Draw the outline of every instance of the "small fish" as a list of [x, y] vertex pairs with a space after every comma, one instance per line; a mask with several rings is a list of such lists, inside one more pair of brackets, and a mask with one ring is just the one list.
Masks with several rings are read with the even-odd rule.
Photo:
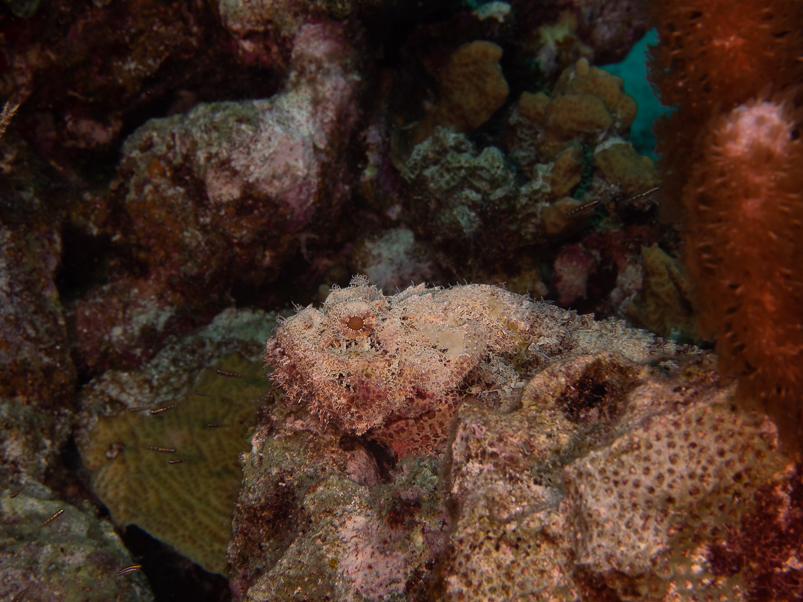
[[183, 463], [189, 461], [185, 458], [175, 458], [177, 459], [172, 459], [168, 461], [168, 464], [171, 465]]
[[10, 498], [15, 498], [24, 490], [25, 486], [23, 484], [23, 486], [16, 490], [17, 491], [12, 491], [9, 495]]
[[226, 426], [225, 425], [217, 423], [207, 423], [206, 426], [208, 428], [223, 428]]
[[58, 518], [66, 511], [63, 509], [59, 509], [55, 514], [45, 521], [40, 525], [40, 529], [44, 527]]
[[595, 207], [599, 204], [600, 200], [594, 200], [589, 202], [582, 204], [567, 211], [563, 213], [563, 217], [569, 217], [581, 213], [585, 212]]
[[215, 372], [219, 375], [226, 377], [233, 378], [244, 378], [244, 376], [238, 373], [231, 371], [216, 369]]
[[169, 406], [165, 406], [158, 408], [151, 409], [150, 412], [151, 415], [156, 415], [164, 413], [178, 406], [179, 405], [178, 403]]
[[138, 564], [134, 564], [125, 567], [117, 572], [116, 575], [118, 577], [129, 574], [142, 569], [142, 565]]
[[627, 199], [627, 203], [628, 202], [634, 201], [652, 194], [661, 188], [657, 186], [637, 194]]
[[30, 590], [30, 584], [23, 589], [19, 592], [16, 595], [12, 600], [11, 602], [22, 602], [22, 601]]
[[201, 392], [197, 390], [193, 390], [193, 394], [200, 396], [211, 398], [212, 398], [212, 396]]
[[129, 412], [134, 413], [148, 410], [148, 407], [144, 406], [137, 406], [139, 407], [135, 407], [129, 408]]
[[177, 451], [176, 448], [163, 447], [153, 446], [144, 446], [144, 449], [164, 453], [174, 453]]

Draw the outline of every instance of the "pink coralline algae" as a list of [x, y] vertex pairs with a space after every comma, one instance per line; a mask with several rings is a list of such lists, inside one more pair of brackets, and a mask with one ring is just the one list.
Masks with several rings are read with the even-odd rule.
[[[493, 286], [475, 285], [428, 289], [423, 283], [388, 298], [364, 277], [357, 276], [346, 289], [334, 289], [320, 309], [307, 307], [283, 323], [268, 343], [265, 358], [274, 368], [273, 377], [293, 401], [307, 403], [314, 414], [346, 431], [360, 435], [369, 432], [388, 443], [401, 456], [424, 451], [437, 452], [445, 437], [453, 409], [471, 385], [503, 393], [514, 389], [521, 378], [514, 365], [523, 373], [527, 366], [576, 349], [591, 349], [582, 331], [593, 330], [593, 321]], [[646, 338], [640, 355], [650, 346]]]

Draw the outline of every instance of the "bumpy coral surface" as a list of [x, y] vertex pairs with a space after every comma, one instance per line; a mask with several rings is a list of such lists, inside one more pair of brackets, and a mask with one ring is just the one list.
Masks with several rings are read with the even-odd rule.
[[515, 249], [531, 245], [537, 253], [545, 244], [580, 229], [592, 211], [577, 210], [585, 201], [603, 205], [611, 213], [627, 209], [642, 212], [648, 207], [636, 196], [657, 186], [657, 175], [651, 158], [638, 155], [626, 138], [637, 109], [635, 100], [624, 91], [622, 79], [592, 66], [584, 58], [563, 71], [551, 94], [522, 92], [517, 104], [510, 110], [507, 127], [497, 146], [481, 146], [451, 129], [437, 127], [429, 138], [414, 147], [401, 171], [410, 186], [411, 224], [419, 238], [433, 241], [441, 264], [459, 277], [466, 277], [466, 266], [510, 262]]
[[440, 74], [441, 84], [438, 103], [418, 128], [416, 134], [417, 142], [428, 136], [435, 125], [454, 127], [457, 131], [466, 132], [473, 131], [489, 119], [493, 113], [503, 105], [509, 93], [509, 88], [499, 64], [503, 52], [501, 47], [493, 43], [485, 41], [475, 41], [461, 46], [454, 52]]
[[353, 256], [356, 272], [366, 274], [371, 282], [387, 293], [405, 288], [412, 282], [431, 281], [437, 270], [427, 256], [427, 248], [415, 239], [414, 233], [409, 229], [398, 228], [387, 231], [380, 238], [363, 240], [356, 246]]
[[648, 247], [642, 247], [642, 265], [644, 272], [644, 280], [642, 289], [627, 309], [628, 316], [662, 336], [691, 341], [699, 340], [695, 317], [693, 313], [691, 287], [687, 279], [685, 271], [677, 261], [660, 248], [656, 243]]
[[212, 266], [217, 273], [236, 260], [243, 274], [250, 269], [260, 272], [277, 267], [288, 246], [316, 215], [320, 220], [336, 210], [349, 191], [341, 151], [348, 141], [356, 118], [354, 101], [359, 88], [359, 78], [351, 69], [356, 58], [340, 27], [333, 24], [305, 25], [296, 36], [290, 80], [284, 92], [266, 100], [204, 104], [184, 115], [149, 122], [127, 140], [118, 175], [124, 183], [123, 199], [145, 261], [158, 265], [181, 258], [184, 263], [182, 274], [202, 270], [207, 276]]
[[85, 387], [82, 397], [84, 427], [78, 435], [79, 447], [85, 466], [92, 471], [92, 488], [109, 508], [113, 520], [120, 525], [135, 524], [212, 572], [225, 573], [225, 552], [229, 537], [229, 523], [241, 476], [238, 455], [247, 449], [247, 437], [254, 424], [257, 407], [265, 398], [268, 388], [261, 363], [254, 360], [260, 345], [259, 340], [269, 334], [272, 321], [262, 313], [229, 310], [217, 318], [210, 326], [162, 351], [152, 362], [136, 372], [109, 371]]
[[[734, 408], [732, 386], [721, 386], [710, 359], [703, 356], [638, 366], [614, 354], [605, 353], [557, 363], [537, 375], [523, 391], [522, 410], [504, 415], [484, 408], [461, 408], [451, 453], [450, 493], [458, 509], [444, 571], [447, 600], [511, 600], [535, 594], [544, 600], [769, 600], [799, 593], [801, 543], [794, 535], [801, 510], [799, 495], [785, 494], [799, 490], [799, 476], [789, 458], [777, 450], [777, 429], [766, 417]], [[764, 501], [769, 490], [785, 496], [789, 503], [768, 512]], [[754, 559], [747, 561], [738, 540], [755, 541]], [[773, 539], [760, 540], [764, 528]]]
[[442, 509], [437, 460], [408, 459], [394, 469], [369, 439], [344, 435], [334, 428], [323, 428], [307, 407], [280, 405], [273, 407], [267, 421], [256, 432], [245, 464], [243, 486], [233, 520], [229, 557], [233, 592], [240, 600], [277, 602], [301, 596], [311, 599], [350, 600], [427, 599], [424, 581], [445, 541], [446, 516]]
[[268, 99], [200, 104], [187, 113], [149, 121], [127, 139], [110, 201], [124, 216], [116, 237], [132, 245], [132, 251], [151, 268], [147, 273], [124, 274], [88, 293], [74, 308], [77, 343], [82, 366], [90, 370], [138, 366], [152, 357], [157, 340], [171, 334], [182, 334], [206, 322], [229, 301], [226, 292], [234, 280], [255, 284], [274, 277], [289, 255], [297, 250], [304, 232], [327, 219], [333, 219], [350, 193], [350, 180], [343, 150], [349, 144], [357, 118], [355, 100], [362, 83], [355, 70], [356, 54], [337, 24], [305, 25], [296, 35], [290, 75], [284, 91]]

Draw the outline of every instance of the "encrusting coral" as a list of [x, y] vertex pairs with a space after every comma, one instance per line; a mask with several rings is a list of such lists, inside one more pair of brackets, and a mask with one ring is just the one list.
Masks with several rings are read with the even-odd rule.
[[626, 309], [626, 314], [640, 324], [655, 332], [660, 336], [692, 342], [699, 340], [696, 323], [697, 318], [692, 306], [690, 285], [684, 270], [680, 264], [657, 245], [653, 244], [649, 247], [642, 247], [641, 253], [644, 276], [642, 288]]
[[[733, 387], [720, 385], [711, 356], [700, 355], [636, 365], [615, 354], [600, 353], [556, 362], [535, 376], [523, 390], [521, 410], [507, 414], [468, 405], [461, 409], [449, 452], [448, 486], [456, 514], [442, 570], [447, 600], [496, 601], [528, 598], [532, 592], [550, 601], [612, 600], [653, 601], [720, 599], [752, 601], [792, 599], [800, 595], [800, 481], [797, 467], [777, 447], [777, 429], [767, 417], [733, 407]], [[765, 504], [768, 491], [787, 501], [774, 508]], [[740, 539], [756, 542], [749, 552], [734, 545]], [[773, 541], [761, 536], [772, 533]]]
[[650, 157], [640, 156], [626, 139], [637, 108], [635, 100], [624, 92], [622, 79], [590, 65], [584, 58], [564, 71], [551, 94], [523, 92], [512, 109], [498, 148], [472, 140], [451, 128], [436, 127], [430, 136], [414, 148], [401, 169], [401, 175], [410, 185], [407, 204], [411, 210], [410, 225], [421, 240], [432, 241], [441, 266], [458, 277], [473, 277], [465, 266], [501, 264], [512, 260], [511, 250], [532, 246], [537, 253], [549, 242], [580, 229], [591, 212], [577, 211], [585, 201], [603, 205], [612, 214], [625, 208], [643, 212], [646, 206], [637, 200], [639, 194], [654, 188], [658, 182], [655, 167]]
[[803, 78], [803, 7], [797, 2], [743, 2], [699, 0], [656, 3], [654, 17], [662, 42], [652, 50], [651, 74], [663, 102], [679, 109], [656, 125], [667, 198], [685, 209], [686, 259], [694, 286], [702, 335], [716, 337], [722, 371], [740, 376], [739, 399], [743, 404], [769, 412], [779, 425], [783, 442], [799, 449], [803, 443], [803, 321], [800, 310], [803, 301], [803, 146], [799, 139], [801, 122], [796, 87]]

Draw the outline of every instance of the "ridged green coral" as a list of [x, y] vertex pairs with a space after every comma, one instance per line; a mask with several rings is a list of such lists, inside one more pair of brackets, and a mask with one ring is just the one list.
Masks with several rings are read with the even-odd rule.
[[[114, 521], [121, 525], [136, 524], [158, 539], [173, 546], [181, 553], [211, 572], [225, 573], [231, 515], [241, 480], [239, 454], [248, 449], [248, 436], [254, 423], [256, 405], [267, 391], [267, 383], [261, 363], [249, 361], [238, 354], [231, 354], [214, 366], [203, 369], [183, 396], [156, 407], [177, 406], [161, 413], [151, 414], [151, 407], [137, 412], [125, 410], [116, 415], [99, 418], [86, 437], [87, 444], [81, 451], [84, 464], [93, 471], [92, 482], [94, 490], [109, 508]], [[175, 452], [160, 451], [149, 448], [175, 449]]]

